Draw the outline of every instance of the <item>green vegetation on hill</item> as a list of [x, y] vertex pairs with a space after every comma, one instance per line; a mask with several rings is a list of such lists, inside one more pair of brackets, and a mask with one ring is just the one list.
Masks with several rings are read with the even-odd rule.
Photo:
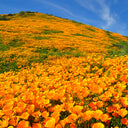
[[23, 127], [28, 128], [124, 128], [128, 127], [128, 51], [128, 37], [115, 33], [96, 28], [92, 26], [62, 18], [51, 15], [28, 11], [21, 11], [17, 14], [12, 14], [0, 15], [0, 128], [19, 128]]
[[[14, 68], [12, 67], [23, 67], [31, 65], [31, 63], [36, 62], [42, 63], [50, 57], [48, 56], [57, 56], [55, 57], [66, 56], [70, 57], [74, 56], [77, 57], [81, 56], [85, 56], [88, 54], [104, 54], [108, 57], [114, 57], [115, 55], [120, 56], [128, 55], [128, 38], [121, 35], [99, 29], [92, 26], [83, 24], [73, 20], [71, 21], [67, 19], [63, 19], [59, 17], [55, 17], [50, 14], [43, 14], [35, 12], [27, 11], [20, 11], [19, 13], [13, 14], [6, 14], [0, 16], [1, 25], [0, 26], [0, 49], [1, 55], [0, 53], [1, 62], [0, 60], [1, 68], [0, 72], [2, 73], [6, 71], [6, 66], [9, 67], [7, 71]], [[7, 60], [13, 60], [10, 62]]]

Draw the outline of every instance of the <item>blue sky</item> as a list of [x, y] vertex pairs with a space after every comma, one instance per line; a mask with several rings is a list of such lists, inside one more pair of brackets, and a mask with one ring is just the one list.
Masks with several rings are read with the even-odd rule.
[[39, 12], [43, 13], [52, 14], [55, 16], [58, 16], [63, 18], [67, 18], [71, 20], [75, 20], [82, 23], [90, 25], [106, 30], [122, 34], [123, 35], [128, 36], [128, 0], [0, 0], [0, 14], [19, 13], [17, 12], [23, 11], [27, 11], [27, 10]]

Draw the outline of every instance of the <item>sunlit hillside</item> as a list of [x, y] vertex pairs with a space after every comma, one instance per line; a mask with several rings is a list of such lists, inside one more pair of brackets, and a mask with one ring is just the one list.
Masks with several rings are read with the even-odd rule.
[[52, 56], [56, 55], [58, 56], [67, 55], [80, 56], [85, 55], [88, 53], [93, 53], [100, 54], [107, 53], [111, 47], [115, 46], [116, 49], [120, 48], [119, 47], [113, 44], [119, 43], [123, 41], [126, 42], [128, 41], [128, 38], [116, 33], [113, 33], [106, 31], [87, 25], [73, 21], [52, 16], [53, 15], [49, 15], [38, 13], [33, 13], [29, 12], [24, 14], [21, 13], [13, 15], [5, 15], [0, 17], [0, 56], [1, 60], [0, 62], [2, 65], [4, 60], [5, 64], [6, 67], [9, 60], [9, 63], [14, 63], [15, 66], [19, 65], [24, 66], [31, 63], [32, 62], [41, 62], [50, 55]]
[[107, 31], [88, 25], [46, 14], [31, 12], [29, 11], [25, 12], [21, 11], [20, 13], [14, 14], [0, 15], [0, 128], [127, 128], [128, 126], [128, 51], [128, 37]]

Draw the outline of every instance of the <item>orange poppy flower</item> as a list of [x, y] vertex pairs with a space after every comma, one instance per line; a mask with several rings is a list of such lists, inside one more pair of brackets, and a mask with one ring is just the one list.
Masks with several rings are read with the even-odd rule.
[[32, 126], [32, 128], [42, 128], [41, 124], [37, 123], [33, 123]]
[[0, 118], [5, 114], [1, 111], [3, 110], [0, 110]]
[[104, 124], [99, 122], [100, 123], [94, 123], [92, 127], [93, 128], [105, 128]]
[[29, 116], [29, 113], [27, 112], [23, 112], [25, 113], [21, 113], [23, 114], [19, 117], [26, 120], [27, 120]]
[[105, 113], [107, 114], [103, 114], [100, 116], [100, 120], [103, 122], [106, 122], [111, 119], [109, 116], [109, 114]]
[[101, 116], [103, 113], [101, 110], [97, 110], [93, 112], [93, 117], [97, 120], [99, 120]]
[[49, 112], [45, 111], [42, 113], [40, 114], [45, 118], [47, 118], [49, 116]]
[[98, 101], [96, 104], [98, 108], [99, 106], [99, 108], [103, 107], [104, 103], [102, 101]]
[[8, 120], [2, 120], [4, 121], [0, 122], [1, 126], [1, 128], [3, 128], [7, 127], [9, 123]]
[[53, 117], [51, 118], [45, 123], [45, 127], [48, 128], [54, 128], [55, 126], [55, 119]]
[[89, 121], [93, 116], [93, 111], [90, 110], [86, 111], [84, 114], [83, 112], [83, 117], [84, 121]]
[[83, 107], [84, 106], [81, 106], [77, 105], [73, 107], [73, 112], [77, 114], [78, 114], [82, 111]]
[[112, 113], [113, 116], [118, 117], [119, 116], [117, 112]]
[[112, 113], [114, 111], [114, 107], [113, 106], [109, 106], [105, 109], [107, 109], [107, 112]]
[[67, 118], [69, 122], [75, 122], [77, 119], [78, 117], [79, 116], [74, 113], [73, 113], [71, 114], [67, 117]]
[[16, 126], [17, 124], [15, 118], [12, 118], [9, 122], [10, 125]]
[[55, 119], [55, 123], [57, 123], [59, 121], [60, 117], [60, 113], [56, 111], [52, 113], [51, 116]]
[[78, 127], [74, 124], [70, 124], [70, 128], [76, 128]]
[[82, 89], [82, 95], [83, 97], [87, 97], [88, 96], [90, 91], [89, 91], [87, 87], [86, 87]]
[[121, 117], [125, 117], [128, 113], [128, 111], [125, 109], [120, 109], [118, 112], [118, 113]]
[[29, 127], [29, 123], [30, 122], [26, 121], [23, 120], [22, 122], [21, 120], [17, 126], [17, 128], [28, 128]]
[[8, 128], [15, 128], [13, 126], [9, 126]]
[[57, 126], [54, 128], [62, 128], [62, 127], [59, 123], [55, 125]]
[[122, 118], [124, 119], [121, 119], [122, 124], [125, 124], [125, 126], [128, 122], [128, 120], [126, 118]]
[[34, 112], [35, 107], [34, 104], [30, 104], [32, 105], [27, 105], [27, 110], [29, 114], [30, 112], [30, 114]]

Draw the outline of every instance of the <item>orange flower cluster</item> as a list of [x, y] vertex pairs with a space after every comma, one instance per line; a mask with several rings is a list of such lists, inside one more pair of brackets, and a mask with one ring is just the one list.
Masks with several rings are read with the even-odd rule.
[[128, 61], [128, 56], [116, 57], [112, 59], [108, 58], [105, 59], [103, 56], [95, 56], [90, 56], [77, 58], [73, 57], [69, 58], [63, 57], [55, 59], [55, 58], [52, 59], [43, 64], [32, 64], [30, 68], [23, 69], [18, 72], [5, 72], [2, 74], [0, 74], [0, 127], [3, 128], [53, 128], [62, 128], [66, 127], [75, 128], [79, 126], [87, 128], [91, 127], [94, 128], [105, 128], [106, 126], [115, 127], [120, 127], [112, 120], [120, 119], [121, 123], [121, 126], [128, 127], [128, 118], [127, 120], [128, 112]]
[[[49, 15], [38, 13], [34, 13], [34, 16], [30, 16], [22, 17], [17, 14], [11, 17], [10, 18], [9, 16], [10, 20], [4, 21], [0, 21], [0, 45], [2, 41], [3, 48], [4, 47], [6, 47], [6, 45], [11, 43], [10, 48], [4, 48], [3, 52], [0, 49], [0, 57], [3, 58], [1, 57], [7, 58], [3, 61], [8, 61], [13, 54], [15, 56], [12, 61], [16, 60], [18, 63], [18, 65], [26, 65], [31, 57], [39, 57], [39, 54], [35, 52], [37, 49], [37, 47], [47, 47], [52, 48], [53, 46], [61, 51], [62, 50], [68, 48], [73, 48], [78, 50], [75, 50], [81, 52], [85, 55], [87, 53], [93, 53], [100, 54], [107, 53], [108, 49], [107, 47], [111, 46], [111, 44], [114, 41], [118, 42], [118, 41], [111, 38], [111, 36], [112, 36], [122, 41], [128, 41], [128, 39], [125, 37], [121, 35], [113, 33], [110, 33], [108, 36], [106, 31], [91, 26], [78, 23], [69, 20], [56, 17]], [[17, 47], [15, 46], [17, 46], [15, 43], [20, 43], [17, 45], [22, 45]], [[15, 42], [13, 41], [18, 40]], [[14, 42], [14, 46], [13, 45]]]

